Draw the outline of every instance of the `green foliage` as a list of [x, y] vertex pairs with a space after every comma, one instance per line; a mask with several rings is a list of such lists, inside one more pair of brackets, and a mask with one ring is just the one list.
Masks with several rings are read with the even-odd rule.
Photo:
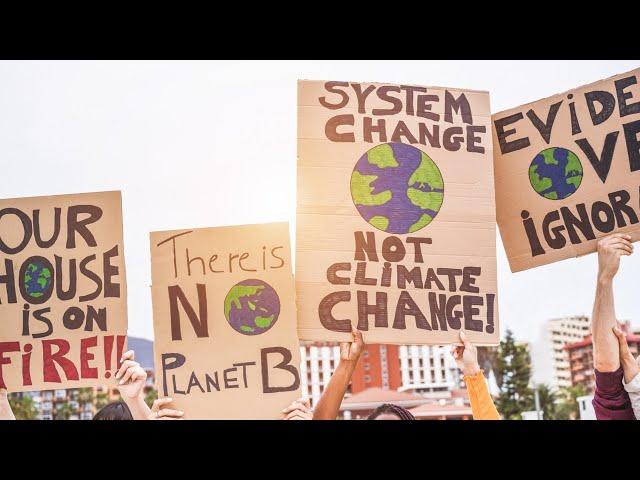
[[17, 396], [9, 398], [9, 403], [16, 419], [19, 420], [35, 420], [38, 416], [38, 412], [32, 399], [32, 398], [26, 395], [23, 395], [20, 397]]
[[108, 395], [106, 392], [98, 392], [95, 398], [95, 406], [97, 410], [99, 410], [106, 406], [109, 402]]
[[561, 389], [559, 393], [559, 401], [557, 405], [555, 419], [560, 420], [574, 420], [579, 418], [579, 407], [577, 399], [578, 398], [587, 394], [585, 386], [580, 384], [566, 388]]
[[531, 374], [531, 362], [528, 350], [525, 345], [517, 345], [512, 332], [507, 329], [505, 337], [500, 343], [498, 351], [495, 374], [497, 378], [497, 382], [500, 387], [500, 393], [495, 405], [504, 419], [521, 419], [521, 412], [533, 410], [533, 393], [529, 386]]
[[145, 396], [145, 401], [147, 405], [151, 408], [153, 404], [153, 403], [158, 397], [157, 390], [153, 387]]
[[[557, 393], [549, 386], [545, 384], [541, 384], [537, 386], [540, 409], [543, 413], [543, 420], [552, 420], [556, 419], [557, 409]], [[535, 403], [534, 408], [535, 410]]]
[[57, 404], [56, 409], [56, 413], [55, 420], [68, 420], [75, 412], [75, 411], [68, 402]]

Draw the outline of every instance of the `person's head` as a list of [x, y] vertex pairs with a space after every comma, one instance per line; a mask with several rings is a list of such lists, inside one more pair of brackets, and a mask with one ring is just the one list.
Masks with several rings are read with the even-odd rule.
[[369, 420], [416, 420], [413, 414], [407, 410], [403, 408], [396, 405], [390, 404], [383, 404], [374, 410], [367, 418]]
[[110, 403], [97, 412], [93, 418], [93, 420], [133, 420], [133, 417], [129, 409], [125, 403], [120, 401]]

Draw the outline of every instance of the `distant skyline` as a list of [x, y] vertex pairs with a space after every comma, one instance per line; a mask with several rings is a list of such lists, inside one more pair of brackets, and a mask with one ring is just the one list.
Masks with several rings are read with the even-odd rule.
[[[296, 171], [296, 83], [299, 78], [389, 82], [489, 90], [494, 113], [639, 67], [639, 61], [280, 61], [276, 62], [48, 61], [4, 61], [0, 63], [0, 156], [3, 168], [3, 198], [121, 189], [123, 198], [124, 241], [129, 297], [129, 335], [153, 339], [150, 286], [149, 231], [281, 221], [289, 221], [292, 245], [295, 249]], [[511, 274], [499, 235], [497, 243], [499, 313], [502, 334], [510, 327], [518, 340], [536, 343], [545, 320], [566, 316], [591, 314], [597, 265], [595, 254]], [[640, 326], [640, 304], [637, 293], [640, 253], [624, 259], [615, 283], [616, 309], [618, 316]]]

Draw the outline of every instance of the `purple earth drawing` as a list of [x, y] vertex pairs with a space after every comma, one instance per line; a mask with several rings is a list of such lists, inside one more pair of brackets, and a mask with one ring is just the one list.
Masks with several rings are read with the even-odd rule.
[[353, 202], [362, 218], [374, 227], [388, 233], [403, 234], [416, 232], [431, 223], [441, 208], [444, 197], [444, 182], [439, 169], [433, 160], [425, 153], [410, 145], [395, 142], [377, 145], [369, 150], [359, 158], [352, 173], [350, 187]]
[[234, 330], [245, 335], [256, 335], [266, 332], [276, 323], [280, 312], [280, 302], [276, 291], [266, 282], [256, 279], [246, 279], [233, 286], [225, 297], [224, 308], [225, 317]]

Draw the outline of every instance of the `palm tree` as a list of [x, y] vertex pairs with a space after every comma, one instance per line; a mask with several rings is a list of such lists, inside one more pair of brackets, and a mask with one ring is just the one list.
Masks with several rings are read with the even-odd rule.
[[560, 401], [557, 407], [556, 419], [569, 420], [576, 420], [579, 416], [579, 405], [577, 399], [578, 398], [587, 394], [586, 390], [583, 384], [578, 384], [573, 386], [561, 389], [559, 393]]
[[557, 396], [556, 392], [551, 389], [552, 388], [545, 384], [541, 384], [537, 386], [538, 396], [541, 411], [543, 412], [543, 420], [552, 420], [556, 419], [557, 409]]

